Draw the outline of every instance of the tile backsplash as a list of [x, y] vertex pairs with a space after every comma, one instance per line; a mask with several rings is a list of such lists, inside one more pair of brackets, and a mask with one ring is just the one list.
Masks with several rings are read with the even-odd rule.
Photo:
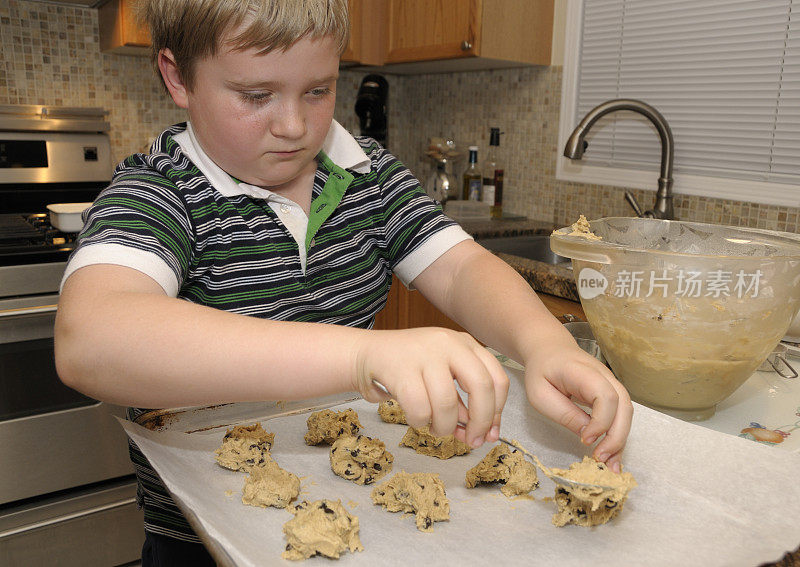
[[[506, 168], [504, 210], [562, 226], [571, 223], [582, 213], [595, 217], [632, 214], [622, 188], [560, 181], [555, 178], [561, 81], [560, 66], [409, 76], [386, 75], [389, 85], [389, 122], [388, 147], [424, 182], [434, 168], [423, 153], [431, 136], [452, 138], [461, 144], [477, 144], [485, 153], [490, 126], [499, 127], [505, 134], [501, 137], [500, 156]], [[98, 16], [97, 9], [25, 0], [0, 0], [0, 104], [37, 104], [102, 107], [109, 111], [112, 154], [115, 163], [134, 152], [142, 150], [166, 126], [186, 119], [185, 113], [171, 101], [155, 75], [148, 58], [101, 53], [99, 47]], [[680, 195], [675, 195], [675, 213], [679, 219], [800, 232], [800, 208]], [[354, 103], [363, 72], [343, 69], [337, 89], [336, 118], [353, 133], [359, 133]], [[642, 207], [649, 208], [654, 200], [654, 191], [633, 190]]]

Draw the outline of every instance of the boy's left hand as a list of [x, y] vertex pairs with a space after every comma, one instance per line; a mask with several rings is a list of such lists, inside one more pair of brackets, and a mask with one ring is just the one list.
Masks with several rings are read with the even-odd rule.
[[[629, 394], [607, 367], [575, 345], [568, 344], [538, 349], [539, 355], [526, 363], [525, 382], [528, 400], [536, 410], [580, 436], [583, 443], [589, 446], [602, 437], [592, 454], [597, 460], [606, 462], [613, 471], [620, 472], [621, 454], [631, 427], [633, 408]], [[577, 402], [592, 407], [591, 415], [582, 409]]]

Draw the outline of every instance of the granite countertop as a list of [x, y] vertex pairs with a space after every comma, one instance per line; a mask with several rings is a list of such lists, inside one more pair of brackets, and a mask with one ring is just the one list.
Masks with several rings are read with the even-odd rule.
[[[555, 265], [503, 253], [495, 254], [514, 268], [537, 291], [578, 302], [579, 298], [570, 263]], [[513, 217], [506, 219], [472, 221], [460, 221], [461, 226], [474, 238], [486, 238], [520, 236], [538, 234], [550, 234], [556, 227], [551, 223], [519, 217]]]

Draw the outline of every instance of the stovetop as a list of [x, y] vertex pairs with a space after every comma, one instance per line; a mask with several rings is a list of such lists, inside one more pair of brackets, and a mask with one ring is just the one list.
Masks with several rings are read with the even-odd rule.
[[69, 255], [74, 248], [76, 235], [63, 233], [52, 227], [47, 213], [35, 213], [23, 214], [11, 213], [9, 214], [0, 214], [0, 266], [58, 262], [66, 261]]

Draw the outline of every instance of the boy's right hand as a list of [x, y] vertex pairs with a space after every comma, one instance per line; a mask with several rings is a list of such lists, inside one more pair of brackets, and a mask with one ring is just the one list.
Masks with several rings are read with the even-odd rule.
[[[365, 333], [356, 353], [356, 388], [367, 401], [378, 402], [386, 399], [386, 395], [373, 385], [373, 379], [384, 385], [403, 408], [408, 422], [413, 427], [420, 427], [430, 424], [432, 434], [438, 437], [451, 434], [475, 448], [486, 442], [496, 442], [499, 436], [501, 413], [505, 403], [509, 386], [508, 379], [499, 362], [469, 334], [443, 328], [429, 327], [392, 331], [372, 331]], [[468, 394], [468, 408], [460, 399], [455, 382]], [[456, 426], [459, 421], [466, 423], [466, 431]]]

